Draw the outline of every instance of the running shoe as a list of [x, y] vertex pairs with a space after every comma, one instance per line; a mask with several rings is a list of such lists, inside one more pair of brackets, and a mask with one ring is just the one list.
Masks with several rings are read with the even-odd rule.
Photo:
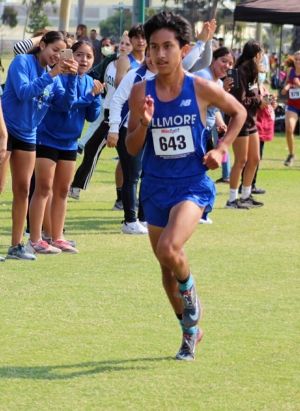
[[123, 211], [123, 205], [122, 200], [116, 200], [113, 207], [112, 206], [112, 211]]
[[5, 262], [5, 258], [4, 258], [0, 256], [0, 262]]
[[14, 247], [10, 246], [8, 250], [8, 255], [7, 253], [6, 259], [23, 260], [36, 260], [36, 257], [26, 249], [23, 242]]
[[182, 316], [182, 322], [186, 329], [188, 329], [196, 325], [199, 321], [201, 317], [202, 311], [201, 304], [196, 292], [195, 283], [189, 290], [182, 292], [181, 290], [179, 295], [182, 300], [182, 305], [183, 309]]
[[199, 221], [199, 224], [211, 224], [214, 222], [208, 217], [206, 217], [206, 219], [201, 218]]
[[242, 204], [240, 201], [240, 200], [237, 199], [231, 202], [228, 200], [225, 206], [225, 208], [230, 209], [240, 209], [249, 210], [249, 208], [246, 204]]
[[72, 198], [76, 200], [79, 200], [80, 198], [80, 188], [73, 187], [71, 186], [68, 192], [68, 197]]
[[293, 154], [289, 154], [285, 162], [284, 163], [285, 166], [292, 166], [293, 162], [296, 158], [297, 157]]
[[241, 205], [245, 205], [246, 206], [249, 208], [256, 208], [261, 207], [265, 204], [261, 202], [255, 200], [251, 194], [248, 198], [244, 199], [241, 198], [239, 201]]
[[76, 254], [79, 252], [76, 248], [71, 246], [67, 240], [63, 239], [59, 239], [53, 242], [52, 241], [52, 246], [61, 250], [61, 252], [71, 254]]
[[46, 241], [42, 239], [40, 239], [36, 242], [32, 243], [29, 239], [26, 245], [26, 249], [32, 254], [40, 254], [53, 255], [60, 254], [61, 250], [51, 245]]
[[196, 332], [192, 334], [183, 333], [182, 345], [181, 346], [176, 356], [176, 360], [194, 361], [195, 357], [195, 349], [197, 345], [201, 340], [203, 336], [203, 332], [201, 328], [196, 327]]
[[128, 223], [124, 222], [121, 231], [121, 233], [125, 234], [129, 234], [138, 235], [148, 234], [148, 229], [141, 225], [139, 221], [134, 222]]

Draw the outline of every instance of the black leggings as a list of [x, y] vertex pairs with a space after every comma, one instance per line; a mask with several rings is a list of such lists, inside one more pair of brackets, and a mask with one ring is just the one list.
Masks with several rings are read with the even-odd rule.
[[109, 110], [105, 108], [104, 113], [104, 118], [97, 129], [92, 136], [85, 145], [83, 161], [77, 170], [74, 177], [73, 181], [71, 185], [78, 188], [86, 190], [95, 169], [97, 165], [98, 160], [102, 151], [106, 147], [106, 142], [105, 137], [109, 130]]

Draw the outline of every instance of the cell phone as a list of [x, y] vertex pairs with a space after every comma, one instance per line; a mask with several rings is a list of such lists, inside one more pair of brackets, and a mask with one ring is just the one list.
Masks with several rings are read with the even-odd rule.
[[229, 69], [227, 73], [227, 76], [233, 79], [233, 83], [232, 88], [238, 88], [239, 86], [238, 76], [237, 69]]
[[263, 97], [263, 98], [266, 102], [271, 103], [273, 102], [273, 96], [274, 95], [270, 94]]
[[73, 58], [73, 54], [71, 49], [64, 49], [60, 51], [60, 56], [65, 59], [71, 59]]

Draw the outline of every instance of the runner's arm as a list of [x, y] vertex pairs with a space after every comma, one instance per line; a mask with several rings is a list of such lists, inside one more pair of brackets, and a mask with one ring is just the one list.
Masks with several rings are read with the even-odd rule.
[[138, 154], [142, 148], [145, 142], [148, 126], [151, 122], [154, 111], [154, 102], [151, 96], [145, 96], [145, 81], [139, 83], [134, 85], [132, 89], [131, 94], [129, 100], [129, 104], [130, 114], [128, 122], [128, 130], [126, 139], [125, 143], [127, 148], [128, 153], [134, 156]]

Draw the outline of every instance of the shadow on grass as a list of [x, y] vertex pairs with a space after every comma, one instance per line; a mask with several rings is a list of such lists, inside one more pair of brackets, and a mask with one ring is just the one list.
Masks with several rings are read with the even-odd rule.
[[[24, 367], [5, 366], [0, 368], [0, 379], [21, 379], [44, 380], [64, 380], [106, 372], [127, 371], [148, 369], [153, 362], [168, 361], [174, 361], [174, 357], [163, 357], [159, 358], [141, 358], [116, 361], [111, 361], [91, 362], [67, 365]], [[137, 365], [134, 363], [146, 363], [149, 362], [149, 366], [143, 365]]]
[[[114, 217], [107, 217], [99, 215], [93, 215], [88, 217], [84, 216], [74, 218], [70, 216], [66, 218], [66, 223], [65, 227], [66, 231], [66, 236], [68, 236], [70, 231], [72, 235], [79, 235], [90, 231], [94, 232], [95, 230], [99, 232], [99, 234], [116, 234], [120, 232], [122, 225], [123, 215], [114, 215]], [[0, 226], [0, 235], [7, 236], [11, 235], [11, 226], [2, 227]]]

